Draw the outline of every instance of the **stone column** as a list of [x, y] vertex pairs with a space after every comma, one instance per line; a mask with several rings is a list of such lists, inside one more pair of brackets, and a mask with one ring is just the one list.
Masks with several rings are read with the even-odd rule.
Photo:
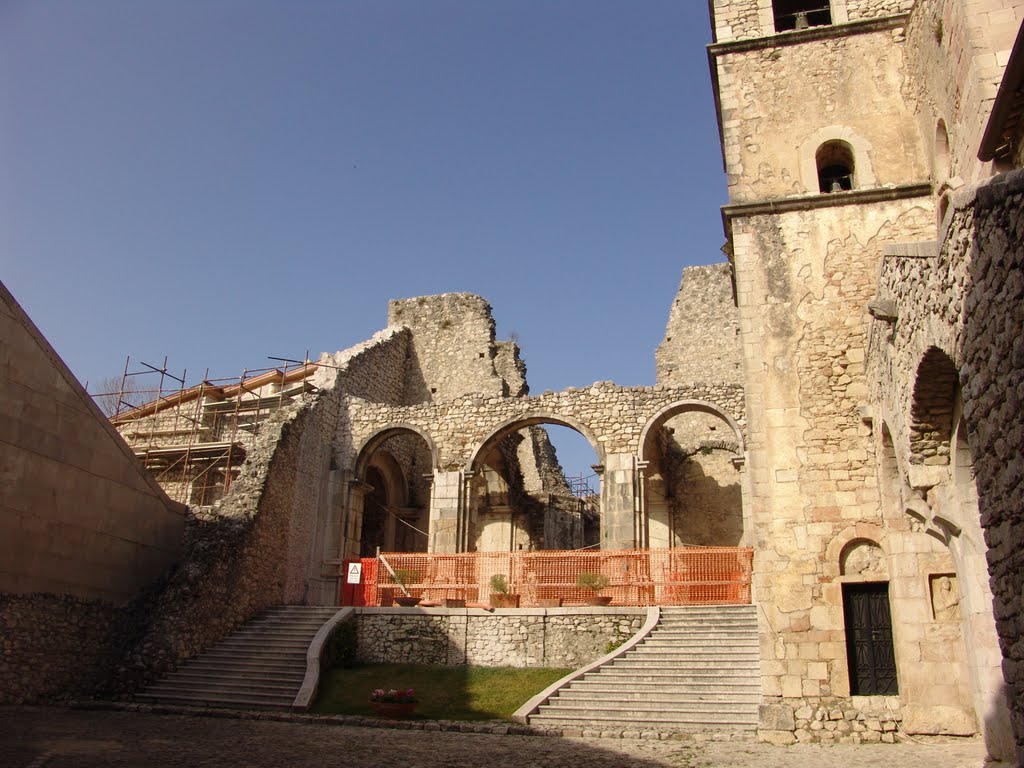
[[467, 534], [466, 528], [465, 479], [463, 471], [435, 471], [431, 489], [428, 552], [453, 553], [465, 551]]
[[638, 508], [636, 457], [632, 454], [607, 454], [604, 466], [601, 488], [601, 549], [607, 550], [635, 548], [641, 541], [642, 535], [640, 530]]
[[662, 493], [649, 493], [649, 486], [650, 482], [644, 474], [649, 462], [637, 462], [638, 487], [638, 501], [641, 506], [641, 515], [646, 524], [646, 540], [648, 548], [667, 548], [672, 546], [671, 511], [662, 489]]
[[506, 505], [488, 507], [478, 519], [481, 526], [479, 552], [490, 552], [499, 551], [503, 552], [512, 551], [513, 545], [512, 508]]

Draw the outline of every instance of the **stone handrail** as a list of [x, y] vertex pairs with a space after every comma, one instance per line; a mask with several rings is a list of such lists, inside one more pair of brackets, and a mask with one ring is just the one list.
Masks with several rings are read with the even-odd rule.
[[318, 691], [322, 658], [329, 639], [339, 625], [354, 616], [355, 610], [349, 606], [340, 610], [326, 622], [318, 631], [314, 637], [307, 651], [306, 662], [306, 672], [301, 686], [292, 705], [292, 711], [303, 712], [308, 711]]

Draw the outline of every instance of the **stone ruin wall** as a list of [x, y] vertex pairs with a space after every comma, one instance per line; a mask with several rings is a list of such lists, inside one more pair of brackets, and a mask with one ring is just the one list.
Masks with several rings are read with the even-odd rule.
[[404, 609], [361, 611], [357, 613], [357, 650], [359, 661], [366, 663], [385, 663], [492, 666], [578, 668], [606, 654], [610, 645], [619, 645], [640, 631], [646, 617], [643, 608], [607, 608], [588, 614], [584, 608], [520, 610], [483, 615], [462, 610]]
[[412, 330], [408, 352], [409, 366], [404, 380], [405, 384], [404, 404], [449, 400], [469, 392], [498, 396], [508, 395], [509, 385], [496, 373], [495, 360], [498, 354], [490, 305], [480, 297], [468, 294], [445, 294], [438, 296], [389, 301], [388, 322], [392, 325], [404, 325]]
[[697, 381], [741, 385], [743, 380], [742, 357], [739, 341], [739, 320], [734, 297], [729, 263], [685, 268], [678, 291], [671, 308], [665, 336], [656, 352], [656, 383], [664, 385], [689, 384]]

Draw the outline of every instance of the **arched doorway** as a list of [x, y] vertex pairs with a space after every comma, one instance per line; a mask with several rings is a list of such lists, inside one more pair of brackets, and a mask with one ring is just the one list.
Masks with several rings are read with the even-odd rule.
[[599, 463], [593, 441], [582, 433], [580, 426], [556, 416], [536, 415], [517, 419], [499, 427], [480, 446], [470, 463], [468, 504], [469, 530], [469, 549], [476, 551], [527, 551], [584, 549], [598, 546], [600, 539], [600, 488], [598, 474], [592, 470], [588, 473], [575, 467], [568, 478], [560, 460], [552, 433], [565, 453], [577, 457], [589, 448], [591, 465]]
[[378, 551], [397, 552], [427, 552], [431, 474], [433, 464], [431, 447], [421, 434], [409, 429], [393, 428], [381, 432], [365, 444], [356, 461], [356, 482], [343, 528], [343, 551], [350, 557], [373, 557]]
[[737, 546], [746, 543], [742, 486], [742, 437], [738, 425], [719, 409], [708, 403], [693, 401], [673, 405], [660, 412], [649, 424], [642, 437], [641, 454], [644, 480], [643, 497], [647, 526], [647, 542], [650, 547], [707, 546]]

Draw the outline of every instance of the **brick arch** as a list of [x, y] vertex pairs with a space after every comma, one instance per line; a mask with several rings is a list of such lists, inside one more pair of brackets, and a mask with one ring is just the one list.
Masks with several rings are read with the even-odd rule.
[[909, 447], [911, 464], [948, 464], [955, 406], [959, 384], [959, 373], [953, 361], [943, 350], [933, 346], [926, 351], [917, 367], [910, 409]]
[[672, 417], [684, 413], [692, 411], [707, 413], [717, 417], [723, 421], [732, 429], [735, 436], [738, 456], [743, 457], [745, 453], [745, 446], [742, 431], [738, 423], [730, 415], [717, 405], [706, 401], [698, 400], [682, 400], [670, 404], [660, 409], [647, 421], [640, 436], [638, 448], [638, 456], [641, 461], [647, 460], [646, 447], [652, 433]]
[[826, 546], [825, 557], [823, 568], [823, 574], [834, 579], [841, 577], [841, 568], [845, 558], [853, 548], [860, 544], [869, 544], [878, 547], [887, 560], [891, 554], [889, 543], [884, 531], [881, 526], [870, 523], [862, 522], [848, 527], [836, 534]]
[[489, 431], [486, 436], [475, 445], [465, 465], [467, 470], [473, 470], [487, 447], [508, 434], [530, 426], [553, 424], [573, 429], [585, 437], [590, 444], [598, 458], [598, 463], [603, 463], [605, 459], [603, 444], [599, 442], [596, 435], [590, 428], [574, 417], [546, 410], [532, 410], [519, 415], [508, 418]]
[[433, 437], [421, 427], [408, 423], [397, 423], [387, 425], [376, 430], [362, 442], [356, 451], [355, 476], [360, 478], [364, 476], [370, 458], [378, 447], [392, 437], [406, 433], [412, 433], [424, 440], [431, 454], [431, 466], [436, 469], [439, 465], [437, 448]]

